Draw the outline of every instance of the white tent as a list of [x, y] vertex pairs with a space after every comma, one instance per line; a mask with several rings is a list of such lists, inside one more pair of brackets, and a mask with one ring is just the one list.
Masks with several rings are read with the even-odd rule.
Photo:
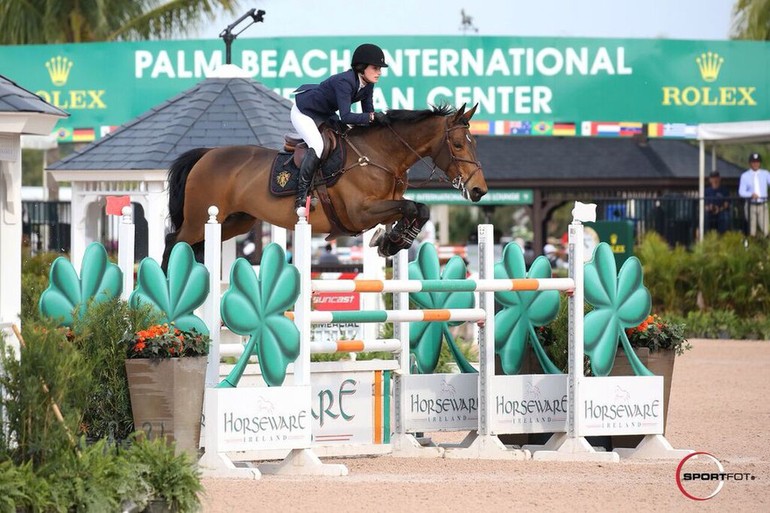
[[[699, 212], [699, 239], [703, 240], [704, 228], [704, 213], [705, 171], [705, 142], [737, 143], [765, 142], [770, 140], [770, 120], [699, 124], [697, 128], [697, 136], [700, 148], [699, 171], [699, 195], [700, 199]], [[712, 152], [712, 161], [716, 160], [716, 153]]]

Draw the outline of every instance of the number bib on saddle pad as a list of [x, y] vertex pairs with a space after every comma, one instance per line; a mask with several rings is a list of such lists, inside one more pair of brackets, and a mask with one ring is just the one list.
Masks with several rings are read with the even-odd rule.
[[[294, 160], [294, 152], [279, 152], [272, 164], [270, 179], [270, 192], [276, 196], [287, 196], [296, 194], [299, 169]], [[340, 143], [332, 152], [327, 159], [322, 162], [320, 168], [320, 180], [317, 174], [313, 183], [321, 182], [328, 186], [334, 185], [341, 175], [345, 160], [345, 154], [344, 145]]]

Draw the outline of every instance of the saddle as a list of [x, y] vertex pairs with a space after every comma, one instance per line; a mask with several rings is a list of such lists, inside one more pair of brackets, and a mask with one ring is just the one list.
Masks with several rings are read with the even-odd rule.
[[[293, 160], [296, 167], [299, 168], [306, 152], [307, 152], [308, 146], [298, 134], [291, 132], [284, 135], [284, 145], [283, 150], [287, 153], [293, 153]], [[326, 127], [321, 132], [324, 144], [324, 149], [320, 158], [323, 163], [336, 148], [338, 143], [337, 133], [330, 128]]]
[[[308, 146], [296, 133], [284, 134], [284, 147], [275, 158], [271, 168], [270, 185], [270, 192], [277, 196], [287, 196], [295, 193], [297, 188], [297, 179], [300, 166], [305, 154], [308, 150]], [[330, 128], [324, 128], [321, 133], [324, 140], [324, 151], [320, 157], [321, 161], [318, 172], [313, 178], [313, 184], [325, 184], [329, 186], [333, 185], [339, 177], [345, 161], [344, 145], [340, 143], [340, 136]]]
[[[357, 235], [358, 233], [345, 227], [336, 212], [331, 202], [327, 188], [335, 184], [343, 173], [346, 156], [345, 145], [341, 144], [342, 135], [329, 127], [323, 126], [321, 132], [324, 142], [324, 151], [320, 157], [321, 163], [311, 182], [310, 195], [315, 191], [328, 218], [333, 227], [327, 240], [330, 240], [340, 235]], [[270, 185], [270, 192], [276, 196], [286, 196], [295, 194], [297, 189], [297, 181], [300, 167], [305, 154], [308, 150], [307, 144], [295, 133], [284, 134], [284, 148], [276, 157], [271, 168]]]

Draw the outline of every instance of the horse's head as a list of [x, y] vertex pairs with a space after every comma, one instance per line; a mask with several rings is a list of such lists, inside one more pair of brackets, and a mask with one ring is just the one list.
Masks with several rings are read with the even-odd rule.
[[465, 104], [453, 114], [446, 117], [445, 136], [446, 145], [434, 156], [434, 162], [445, 171], [453, 186], [461, 191], [465, 198], [477, 203], [489, 190], [476, 154], [476, 142], [469, 129], [470, 125], [470, 120], [477, 108], [478, 104], [466, 112]]

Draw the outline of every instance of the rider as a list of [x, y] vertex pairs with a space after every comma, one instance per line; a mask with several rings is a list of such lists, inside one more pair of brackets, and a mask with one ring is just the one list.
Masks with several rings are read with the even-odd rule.
[[[296, 90], [295, 103], [291, 111], [291, 121], [296, 131], [308, 145], [308, 150], [301, 163], [295, 205], [295, 209], [305, 205], [312, 176], [318, 168], [324, 147], [324, 143], [318, 127], [325, 122], [335, 127], [341, 121], [346, 124], [361, 125], [368, 125], [374, 122], [386, 124], [388, 119], [384, 113], [375, 113], [373, 103], [374, 84], [378, 81], [383, 67], [387, 67], [382, 49], [375, 44], [362, 44], [354, 51], [351, 62], [351, 69], [331, 76], [319, 84], [304, 84]], [[350, 109], [352, 104], [361, 101], [362, 113], [352, 113]]]

